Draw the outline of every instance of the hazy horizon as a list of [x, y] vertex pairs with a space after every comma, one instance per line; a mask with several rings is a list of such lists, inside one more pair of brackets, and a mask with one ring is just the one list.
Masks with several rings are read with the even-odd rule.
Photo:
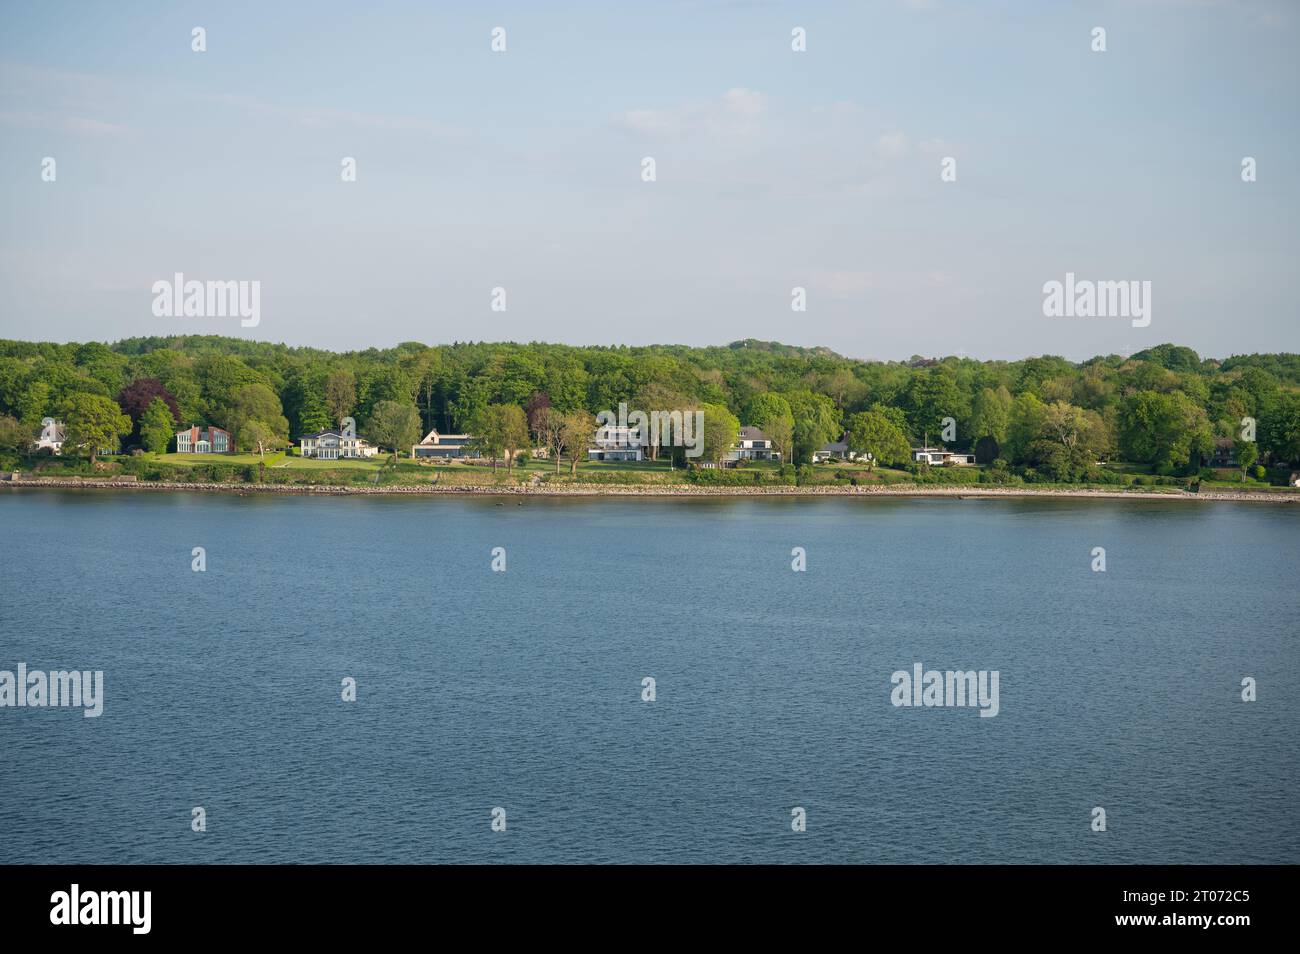
[[[1174, 342], [1208, 356], [1300, 351], [1296, 249], [1300, 7], [1273, 0], [1124, 0], [1096, 3], [958, 5], [937, 0], [817, 4], [718, 1], [619, 9], [588, 3], [425, 9], [401, 3], [131, 8], [68, 1], [0, 8], [0, 200], [7, 212], [0, 236], [0, 338], [108, 342], [146, 335], [217, 334], [339, 351], [468, 340], [643, 346], [663, 340], [704, 348], [749, 338], [822, 348], [865, 361], [962, 354], [995, 361], [1052, 353], [1077, 361]], [[1045, 318], [1043, 285], [1071, 274], [1096, 282], [1151, 282], [1149, 326], [1113, 318]], [[179, 272], [196, 281], [260, 283], [260, 317], [254, 328], [230, 318], [154, 316], [152, 285]], [[791, 312], [793, 288], [806, 289], [807, 311]], [[955, 159], [956, 181], [941, 181], [941, 161]], [[1242, 158], [1256, 161], [1256, 181], [1242, 181]], [[492, 51], [494, 27], [506, 29], [506, 51]], [[494, 288], [507, 291], [506, 311], [491, 310]], [[343, 159], [355, 159], [356, 181], [342, 181]], [[655, 181], [642, 181], [643, 158], [655, 159]], [[805, 30], [806, 51], [791, 49], [794, 29]], [[1093, 52], [1096, 28], [1105, 29], [1106, 51]]]

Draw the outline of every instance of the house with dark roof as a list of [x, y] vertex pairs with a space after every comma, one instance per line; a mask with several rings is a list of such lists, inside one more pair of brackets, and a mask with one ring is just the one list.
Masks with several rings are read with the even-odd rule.
[[847, 433], [838, 440], [825, 444], [818, 450], [813, 453], [812, 460], [813, 464], [831, 460], [837, 460], [844, 461], [853, 459], [856, 455], [850, 451], [847, 442]]
[[737, 438], [728, 456], [729, 461], [751, 460], [770, 461], [780, 461], [781, 453], [775, 449], [771, 439], [758, 428], [751, 426], [744, 426], [739, 429]]

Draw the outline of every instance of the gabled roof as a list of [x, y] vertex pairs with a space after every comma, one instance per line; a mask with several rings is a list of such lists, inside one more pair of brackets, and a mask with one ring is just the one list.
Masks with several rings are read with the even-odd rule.
[[421, 440], [420, 445], [436, 445], [453, 440], [465, 442], [471, 439], [471, 435], [465, 434], [441, 434], [434, 428]]
[[742, 426], [739, 430], [738, 435], [738, 439], [753, 440], [761, 440], [766, 441], [770, 440], [765, 433], [761, 431], [758, 427], [750, 426]]

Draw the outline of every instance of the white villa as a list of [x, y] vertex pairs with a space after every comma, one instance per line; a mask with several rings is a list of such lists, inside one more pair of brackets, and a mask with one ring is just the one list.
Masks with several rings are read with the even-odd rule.
[[49, 416], [42, 420], [42, 430], [34, 448], [38, 453], [43, 450], [55, 455], [60, 454], [64, 438], [64, 428], [62, 424]]
[[364, 438], [356, 435], [345, 435], [340, 430], [328, 429], [300, 437], [300, 452], [302, 457], [326, 460], [371, 458], [377, 454], [377, 448]]
[[175, 433], [177, 453], [194, 453], [198, 454], [213, 453], [228, 453], [234, 448], [228, 431], [214, 426], [204, 428], [193, 426]]
[[771, 440], [759, 428], [751, 426], [742, 426], [739, 431], [737, 439], [728, 455], [728, 461], [750, 460], [771, 461], [780, 461], [781, 453], [775, 449]]
[[588, 449], [587, 459], [602, 461], [643, 461], [644, 438], [636, 434], [637, 428], [621, 425], [607, 424], [598, 428], [594, 440], [594, 445]]
[[942, 448], [924, 447], [916, 447], [911, 449], [911, 457], [913, 462], [924, 462], [933, 465], [974, 465], [976, 462], [974, 454], [950, 451]]
[[427, 458], [461, 458], [467, 456], [468, 447], [474, 438], [469, 434], [441, 434], [434, 428], [423, 439], [420, 443], [412, 447], [411, 454], [412, 459]]

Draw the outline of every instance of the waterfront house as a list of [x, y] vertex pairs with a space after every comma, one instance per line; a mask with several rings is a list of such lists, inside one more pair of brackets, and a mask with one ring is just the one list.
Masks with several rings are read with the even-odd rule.
[[916, 447], [911, 449], [911, 457], [913, 462], [919, 463], [923, 462], [933, 465], [957, 465], [964, 466], [976, 464], [975, 454], [950, 451], [944, 448], [924, 447]]
[[1220, 437], [1215, 439], [1213, 451], [1207, 464], [1211, 467], [1222, 468], [1237, 467], [1235, 452], [1235, 442], [1230, 438]]
[[468, 449], [473, 440], [473, 436], [466, 434], [441, 434], [434, 428], [423, 439], [420, 443], [412, 447], [411, 454], [412, 459], [427, 458], [435, 458], [454, 459], [468, 456]]
[[229, 431], [213, 426], [203, 427], [194, 426], [175, 433], [176, 453], [193, 453], [197, 454], [216, 453], [223, 454], [233, 451], [233, 444]]
[[366, 439], [354, 434], [350, 435], [336, 429], [327, 429], [315, 433], [304, 435], [300, 438], [300, 453], [302, 457], [324, 460], [359, 459], [374, 457], [378, 449]]
[[813, 453], [812, 460], [813, 464], [831, 460], [845, 461], [854, 459], [856, 454], [850, 451], [847, 442], [847, 433], [838, 440], [825, 444], [818, 450]]
[[42, 429], [39, 437], [34, 446], [34, 450], [38, 453], [43, 451], [50, 454], [56, 455], [60, 454], [64, 439], [64, 425], [49, 416], [42, 420]]
[[594, 445], [588, 448], [587, 459], [601, 461], [642, 461], [644, 440], [640, 434], [636, 433], [638, 429], [624, 425], [607, 424], [598, 428], [594, 440]]
[[776, 461], [780, 459], [780, 452], [775, 449], [770, 439], [759, 428], [751, 426], [742, 426], [739, 431], [736, 442], [732, 446], [727, 459], [733, 462], [743, 460]]

